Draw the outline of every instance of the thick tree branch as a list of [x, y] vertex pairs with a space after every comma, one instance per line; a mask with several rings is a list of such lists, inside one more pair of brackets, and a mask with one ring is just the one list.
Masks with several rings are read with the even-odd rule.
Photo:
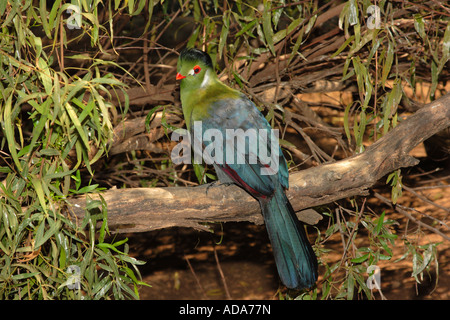
[[[360, 154], [336, 162], [323, 165], [291, 174], [290, 179], [290, 189], [286, 192], [296, 211], [320, 205], [351, 196], [367, 194], [369, 188], [385, 175], [399, 168], [416, 165], [419, 161], [408, 154], [413, 148], [434, 134], [450, 126], [450, 94], [447, 95], [425, 106], [403, 121], [399, 125]], [[110, 228], [118, 232], [141, 232], [174, 226], [189, 227], [208, 230], [202, 223], [214, 221], [250, 221], [256, 223], [263, 223], [258, 202], [238, 187], [215, 184], [210, 186], [188, 187], [153, 188], [111, 189], [101, 194], [108, 205], [108, 221]], [[85, 215], [86, 197], [69, 200], [73, 205], [69, 210], [79, 219]], [[306, 220], [300, 215], [300, 220]]]

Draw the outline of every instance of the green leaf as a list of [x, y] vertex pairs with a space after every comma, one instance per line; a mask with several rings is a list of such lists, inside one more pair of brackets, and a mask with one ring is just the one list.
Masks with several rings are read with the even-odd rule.
[[378, 218], [376, 226], [374, 231], [374, 235], [378, 235], [380, 232], [383, 225], [385, 215], [385, 211], [383, 211], [383, 212], [379, 218]]
[[225, 13], [223, 16], [222, 21], [223, 21], [222, 26], [222, 28], [219, 40], [218, 53], [218, 54], [221, 59], [223, 52], [223, 50], [227, 42], [227, 39], [229, 31], [230, 19], [230, 15], [229, 13]]
[[41, 149], [39, 152], [40, 155], [43, 156], [60, 156], [60, 151], [55, 149], [49, 148], [45, 149]]
[[114, 246], [108, 243], [98, 243], [96, 246], [101, 249], [105, 252], [108, 252], [107, 248], [108, 249], [109, 249], [116, 252], [120, 254], [126, 254], [119, 250]]
[[36, 58], [40, 58], [42, 50], [42, 39], [33, 35], [31, 35], [31, 38], [33, 42], [36, 52]]
[[307, 60], [306, 59], [303, 54], [299, 51], [299, 48], [303, 41], [304, 30], [305, 28], [303, 27], [300, 31], [298, 35], [295, 43], [292, 50], [291, 55], [288, 61], [288, 64], [289, 66], [292, 61], [292, 60], [297, 54], [305, 60]]
[[393, 45], [391, 41], [389, 41], [388, 46], [387, 54], [385, 62], [383, 66], [382, 76], [381, 81], [382, 86], [385, 87], [385, 84], [388, 77], [389, 76], [393, 61], [394, 54], [394, 50]]
[[416, 31], [424, 41], [426, 39], [425, 28], [423, 18], [420, 14], [415, 14], [414, 17], [414, 27]]
[[271, 1], [265, 0], [264, 3], [264, 11], [262, 16], [263, 30], [264, 36], [267, 44], [273, 56], [276, 56], [276, 54], [274, 46], [274, 36], [272, 27], [271, 12]]
[[52, 78], [50, 72], [49, 67], [45, 61], [41, 56], [38, 60], [38, 68], [40, 69], [38, 73], [39, 78], [40, 78], [43, 85], [46, 93], [47, 95], [51, 95], [52, 93]]
[[350, 109], [353, 103], [351, 102], [350, 102], [345, 109], [344, 116], [344, 130], [346, 134], [346, 136], [350, 145], [352, 140], [350, 132], [349, 115]]
[[[282, 40], [288, 35], [292, 32], [305, 20], [303, 17], [299, 17], [291, 22], [287, 28], [279, 31], [273, 36], [273, 41], [275, 44]], [[303, 33], [303, 28], [302, 30], [302, 35]]]
[[4, 130], [10, 153], [17, 168], [19, 172], [23, 172], [22, 166], [19, 160], [16, 148], [16, 144], [14, 132], [14, 125], [12, 119], [12, 109], [11, 111], [12, 103], [12, 98], [13, 94], [11, 93], [8, 97], [5, 104], [4, 117]]
[[187, 48], [191, 48], [194, 47], [195, 43], [196, 42], [201, 30], [201, 26], [198, 26], [194, 31], [190, 37], [186, 46]]
[[97, 299], [99, 299], [107, 294], [111, 287], [113, 283], [110, 278], [109, 276], [106, 276], [97, 283], [96, 283], [92, 289], [92, 293], [95, 294], [94, 298]]
[[444, 34], [442, 46], [442, 57], [441, 64], [444, 64], [449, 60], [450, 56], [450, 21], [448, 21], [447, 24], [446, 30]]
[[[149, 27], [152, 20], [153, 13], [154, 7], [155, 5], [159, 3], [159, 0], [156, 0], [156, 3], [155, 0], [149, 0], [148, 3], [148, 13], [147, 17], [148, 21], [144, 29], [143, 33], [144, 35], [147, 31]], [[143, 1], [144, 3], [147, 1]]]
[[[396, 178], [397, 171], [396, 171], [392, 172], [392, 173], [388, 175], [386, 182], [387, 185], [391, 180], [392, 180], [394, 185], [396, 182], [396, 180], [395, 176]], [[394, 178], [395, 178], [395, 180], [393, 180]]]
[[114, 78], [107, 78], [104, 77], [100, 78], [95, 78], [91, 80], [91, 83], [99, 83], [103, 84], [114, 85], [119, 86], [123, 84], [121, 81]]
[[[55, 20], [57, 15], [59, 11], [61, 0], [57, 0], [53, 2], [52, 10], [51, 8], [50, 14], [47, 13], [44, 15], [49, 17], [49, 26], [50, 30], [53, 30], [55, 27]], [[51, 40], [51, 35], [50, 38]]]
[[368, 259], [370, 254], [368, 253], [366, 254], [365, 254], [360, 257], [351, 259], [351, 262], [356, 263], [361, 263], [367, 260]]
[[124, 238], [126, 239], [123, 239], [112, 244], [112, 245], [116, 247], [120, 246], [124, 244], [128, 241], [128, 238]]
[[[56, 221], [49, 217], [48, 216], [47, 220], [49, 223], [49, 229], [44, 233], [42, 237], [38, 238], [36, 238], [35, 243], [35, 249], [39, 248], [42, 245], [59, 231], [61, 227], [61, 222], [60, 220], [56, 220]], [[42, 225], [46, 225], [43, 223], [42, 221]]]
[[439, 73], [438, 67], [434, 60], [432, 60], [431, 63], [431, 80], [432, 84], [430, 90], [430, 98], [433, 99], [434, 99], [435, 95], [436, 88], [437, 88]]
[[355, 284], [354, 277], [352, 270], [350, 270], [348, 275], [347, 282], [347, 299], [349, 300], [353, 300], [354, 292], [354, 288]]
[[71, 192], [75, 194], [83, 194], [91, 192], [97, 190], [95, 189], [99, 186], [98, 184], [95, 184], [87, 186], [80, 188], [82, 189], [76, 190], [70, 189]]
[[297, 148], [296, 145], [288, 141], [283, 139], [279, 139], [279, 142], [280, 146], [284, 146], [288, 147]]
[[383, 238], [379, 237], [379, 241], [385, 251], [391, 256], [392, 256], [393, 252], [392, 254], [392, 249], [390, 248], [388, 244]]
[[14, 275], [11, 279], [14, 281], [17, 281], [27, 279], [35, 276], [41, 273], [39, 272], [29, 272], [31, 273], [26, 273]]
[[[258, 21], [255, 19], [251, 21], [240, 26], [240, 30], [236, 33], [235, 37], [238, 38], [244, 34], [244, 33], [249, 37], [254, 38], [253, 32], [252, 34], [253, 29]], [[238, 15], [237, 18], [235, 14], [236, 21], [239, 17]]]
[[143, 265], [147, 263], [145, 261], [137, 260], [136, 258], [128, 256], [129, 255], [118, 255], [117, 257], [126, 262], [130, 263], [134, 265]]
[[205, 170], [204, 166], [203, 166], [200, 164], [193, 163], [194, 172], [196, 176], [199, 183], [199, 184], [203, 184], [205, 182], [204, 180]]
[[428, 245], [424, 252], [423, 257], [420, 257], [418, 253], [414, 254], [415, 259], [413, 259], [413, 271], [412, 276], [417, 278], [417, 274], [418, 275], [424, 271], [425, 269], [429, 264], [433, 256], [433, 245]]
[[145, 121], [145, 127], [147, 132], [150, 132], [150, 123], [152, 119], [153, 114], [160, 109], [164, 107], [160, 105], [157, 106], [152, 108], [147, 114]]
[[45, 213], [48, 213], [47, 208], [44, 191], [42, 185], [42, 180], [38, 178], [34, 177], [31, 180], [31, 182], [38, 197], [39, 202], [42, 208]]
[[64, 105], [66, 110], [76, 129], [86, 149], [89, 150], [90, 148], [88, 139], [82, 126], [77, 115], [74, 110], [70, 104], [66, 102]]

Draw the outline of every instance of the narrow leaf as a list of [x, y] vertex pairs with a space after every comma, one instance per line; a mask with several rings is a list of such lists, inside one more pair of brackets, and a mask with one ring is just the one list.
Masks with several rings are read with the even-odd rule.
[[274, 45], [274, 41], [273, 37], [274, 37], [271, 20], [271, 2], [269, 1], [264, 1], [264, 10], [262, 18], [263, 18], [263, 31], [266, 42], [271, 52], [274, 56], [276, 55]]
[[77, 115], [72, 107], [69, 103], [65, 103], [64, 105], [67, 112], [75, 127], [78, 132], [81, 139], [86, 149], [89, 150], [89, 142]]

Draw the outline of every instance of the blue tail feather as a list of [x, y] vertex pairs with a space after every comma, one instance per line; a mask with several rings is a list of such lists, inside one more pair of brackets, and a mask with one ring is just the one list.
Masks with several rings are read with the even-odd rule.
[[302, 289], [312, 287], [317, 279], [317, 259], [306, 235], [303, 224], [298, 220], [292, 207], [281, 186], [276, 189], [274, 196], [267, 200], [263, 199], [260, 200], [262, 211], [272, 248], [279, 275], [282, 281], [288, 288], [297, 289]]

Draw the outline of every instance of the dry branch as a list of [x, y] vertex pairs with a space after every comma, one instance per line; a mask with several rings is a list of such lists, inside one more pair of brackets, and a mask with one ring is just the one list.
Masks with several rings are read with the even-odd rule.
[[[419, 161], [408, 154], [411, 150], [426, 139], [450, 126], [450, 93], [423, 107], [403, 121], [382, 138], [367, 148], [365, 152], [340, 161], [310, 168], [290, 175], [290, 187], [287, 194], [296, 211], [328, 203], [351, 196], [367, 194], [370, 187], [387, 174], [399, 168], [417, 165]], [[215, 184], [207, 186], [188, 187], [112, 189], [102, 193], [108, 207], [108, 221], [110, 228], [120, 232], [140, 232], [175, 226], [187, 227], [208, 230], [202, 223], [214, 221], [248, 221], [256, 223], [262, 223], [259, 206], [256, 200], [238, 187]], [[72, 206], [69, 210], [80, 219], [85, 215], [86, 198], [70, 199]]]

